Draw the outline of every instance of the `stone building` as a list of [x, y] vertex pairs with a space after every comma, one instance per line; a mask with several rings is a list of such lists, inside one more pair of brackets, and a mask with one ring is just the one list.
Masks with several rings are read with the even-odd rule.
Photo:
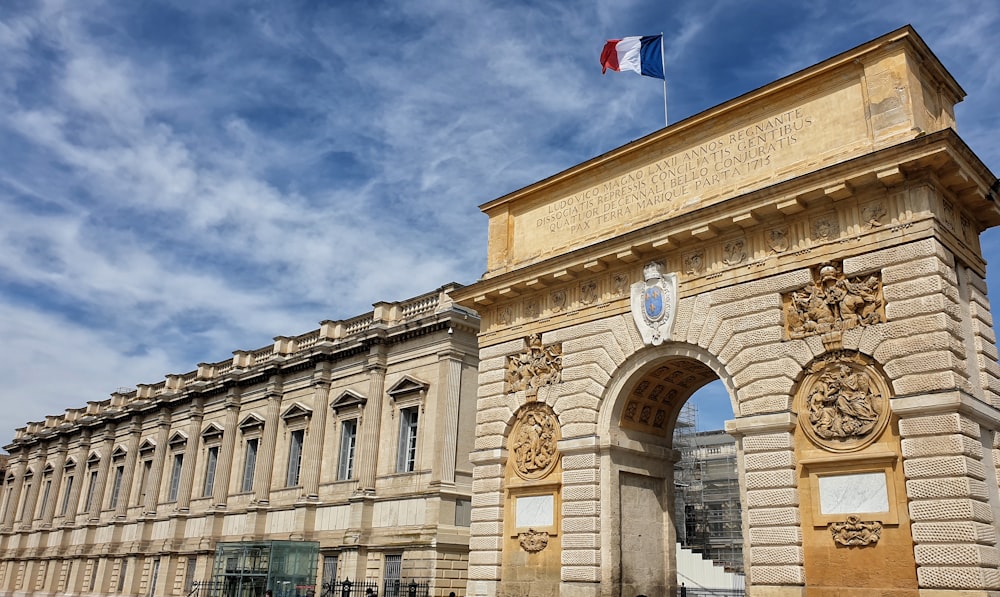
[[471, 483], [471, 452], [475, 417], [478, 315], [453, 303], [448, 294], [458, 286], [452, 285], [400, 303], [375, 303], [373, 311], [345, 321], [323, 321], [320, 328], [299, 336], [275, 338], [274, 344], [254, 351], [236, 351], [230, 360], [199, 364], [197, 370], [124, 391], [19, 429], [11, 445], [0, 518], [0, 594], [186, 595], [194, 581], [219, 580], [213, 561], [219, 543], [300, 540], [318, 543], [316, 582], [333, 579], [415, 579], [430, 582], [433, 594], [444, 595], [466, 583]]

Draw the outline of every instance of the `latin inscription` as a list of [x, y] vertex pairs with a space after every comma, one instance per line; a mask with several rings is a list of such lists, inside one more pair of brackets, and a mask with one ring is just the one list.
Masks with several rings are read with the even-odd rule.
[[618, 222], [626, 222], [652, 209], [667, 213], [683, 206], [682, 199], [702, 193], [771, 166], [774, 156], [799, 141], [799, 134], [814, 123], [812, 116], [797, 108], [739, 129], [620, 176], [555, 202], [535, 218], [535, 231], [587, 233]]

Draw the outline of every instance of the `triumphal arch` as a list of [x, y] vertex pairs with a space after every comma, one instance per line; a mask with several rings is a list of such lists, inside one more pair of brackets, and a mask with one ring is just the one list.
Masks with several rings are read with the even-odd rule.
[[672, 433], [681, 404], [700, 386], [721, 378], [731, 399], [733, 417], [725, 427], [737, 440], [747, 580], [750, 595], [983, 596], [1000, 589], [997, 551], [1000, 377], [979, 234], [1000, 222], [996, 179], [956, 134], [953, 108], [964, 92], [913, 30], [908, 26], [482, 206], [489, 219], [488, 270], [456, 297], [483, 316], [468, 595], [659, 596], [675, 595]]

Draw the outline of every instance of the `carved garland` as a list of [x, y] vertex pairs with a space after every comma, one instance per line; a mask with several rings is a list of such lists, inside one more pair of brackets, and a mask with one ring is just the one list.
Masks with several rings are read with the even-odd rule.
[[505, 391], [509, 394], [524, 390], [528, 396], [536, 395], [539, 388], [556, 384], [561, 381], [562, 361], [562, 343], [543, 345], [539, 334], [533, 334], [526, 338], [526, 348], [519, 354], [507, 356], [505, 376]]
[[846, 522], [831, 523], [829, 527], [834, 541], [840, 545], [849, 546], [866, 546], [875, 544], [879, 541], [883, 527], [880, 521], [861, 521], [859, 517], [854, 515], [848, 516]]

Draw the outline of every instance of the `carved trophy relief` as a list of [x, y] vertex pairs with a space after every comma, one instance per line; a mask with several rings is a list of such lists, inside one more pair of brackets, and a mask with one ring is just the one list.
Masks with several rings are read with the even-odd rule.
[[549, 407], [541, 403], [530, 403], [521, 409], [518, 418], [511, 435], [509, 452], [514, 472], [520, 477], [527, 480], [535, 480], [547, 476], [554, 468], [558, 459], [557, 443], [558, 439], [558, 423], [554, 414]]
[[944, 212], [943, 216], [944, 223], [949, 230], [954, 230], [955, 209], [953, 204], [949, 201], [945, 200], [943, 202]]
[[880, 539], [883, 527], [880, 521], [861, 521], [859, 516], [847, 516], [846, 522], [831, 523], [829, 527], [834, 541], [838, 544], [846, 546], [866, 546], [876, 544]]
[[596, 302], [598, 298], [597, 282], [592, 281], [581, 284], [580, 291], [580, 302], [585, 305], [590, 305]]
[[866, 358], [859, 354], [842, 351], [835, 351], [817, 359], [810, 368], [810, 374], [803, 381], [798, 394], [798, 413], [800, 426], [814, 443], [831, 451], [844, 452], [862, 448], [876, 439], [888, 423], [889, 415], [889, 402], [888, 387], [880, 373], [871, 366]]
[[506, 305], [498, 310], [497, 318], [499, 325], [510, 325], [513, 321], [513, 309], [511, 305]]
[[535, 298], [527, 300], [524, 304], [524, 312], [526, 317], [530, 319], [538, 318], [539, 312], [539, 301]]
[[524, 390], [529, 395], [536, 395], [538, 388], [555, 384], [561, 382], [562, 358], [562, 343], [551, 344], [546, 346], [542, 344], [540, 335], [533, 334], [526, 338], [527, 347], [519, 354], [507, 356], [505, 376], [505, 390], [508, 394]]
[[885, 321], [881, 276], [877, 273], [847, 279], [836, 264], [825, 264], [814, 271], [814, 281], [800, 289], [783, 295], [783, 305], [786, 339], [800, 338], [842, 331], [856, 327], [877, 324]]

